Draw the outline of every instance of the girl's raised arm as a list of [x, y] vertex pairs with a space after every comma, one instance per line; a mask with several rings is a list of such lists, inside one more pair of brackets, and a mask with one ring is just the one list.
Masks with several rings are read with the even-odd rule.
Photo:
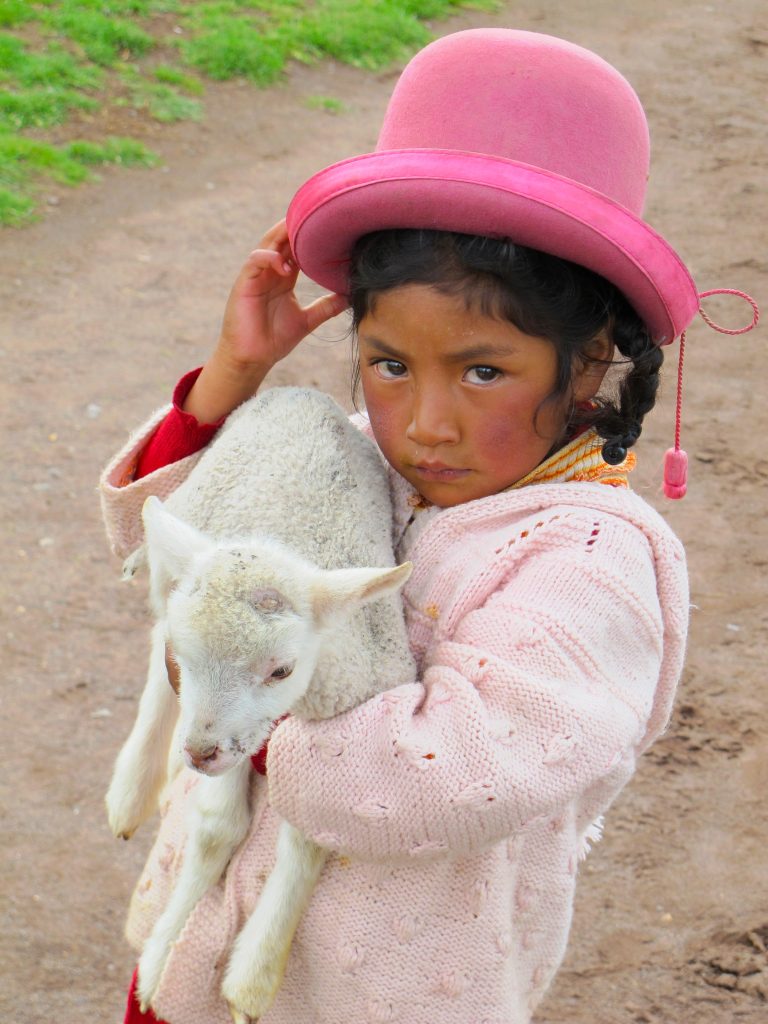
[[103, 472], [100, 483], [103, 516], [112, 551], [124, 557], [142, 542], [140, 512], [146, 496], [156, 495], [164, 499], [187, 477], [204, 447], [230, 412], [255, 393], [270, 369], [314, 329], [346, 308], [347, 300], [338, 294], [325, 295], [304, 307], [298, 301], [294, 292], [298, 271], [291, 254], [284, 220], [269, 230], [243, 265], [231, 290], [224, 315], [220, 337], [212, 355], [194, 380], [189, 374], [179, 382], [174, 398], [180, 407], [162, 410], [139, 429]]
[[281, 221], [268, 231], [243, 265], [229, 295], [218, 343], [186, 399], [183, 408], [201, 423], [215, 423], [255, 393], [272, 367], [290, 353], [300, 341], [324, 322], [343, 311], [348, 306], [345, 297], [333, 294], [323, 296], [305, 307], [300, 305], [294, 291], [298, 275], [298, 268], [291, 254], [285, 221]]

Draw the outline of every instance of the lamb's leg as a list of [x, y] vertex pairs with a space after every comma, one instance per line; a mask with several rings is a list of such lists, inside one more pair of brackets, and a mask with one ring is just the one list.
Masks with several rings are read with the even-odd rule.
[[203, 779], [195, 792], [191, 810], [192, 818], [180, 874], [169, 901], [146, 943], [139, 961], [137, 994], [143, 1011], [150, 1005], [172, 946], [180, 934], [189, 915], [207, 890], [219, 881], [232, 855], [245, 836], [250, 822], [249, 799], [250, 759], [246, 759], [220, 777]]
[[275, 865], [266, 883], [256, 907], [241, 931], [234, 945], [222, 987], [222, 994], [229, 1004], [235, 1024], [251, 1024], [266, 1012], [272, 1004], [282, 980], [295, 931], [312, 894], [328, 854], [287, 822], [283, 822], [278, 837]]
[[159, 795], [166, 781], [169, 746], [178, 715], [178, 701], [169, 683], [165, 662], [165, 627], [163, 622], [158, 622], [153, 630], [147, 680], [140, 702], [137, 717], [130, 735], [119, 753], [106, 799], [110, 827], [115, 835], [127, 839], [157, 808]]

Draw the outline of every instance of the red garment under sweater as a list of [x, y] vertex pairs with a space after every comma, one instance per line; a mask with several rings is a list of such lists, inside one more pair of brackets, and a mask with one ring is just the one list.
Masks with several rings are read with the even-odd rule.
[[166, 1024], [149, 1009], [145, 1012], [141, 1011], [136, 995], [138, 968], [136, 968], [132, 977], [129, 990], [124, 1024]]

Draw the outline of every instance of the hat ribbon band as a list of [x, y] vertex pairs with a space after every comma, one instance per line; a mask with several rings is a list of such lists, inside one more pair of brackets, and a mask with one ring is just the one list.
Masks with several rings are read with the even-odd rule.
[[699, 293], [699, 300], [715, 295], [732, 295], [742, 298], [751, 306], [753, 315], [751, 321], [747, 326], [737, 329], [729, 329], [715, 323], [705, 312], [700, 305], [698, 311], [703, 320], [712, 328], [720, 333], [733, 336], [747, 333], [757, 326], [760, 318], [760, 311], [754, 299], [745, 292], [734, 289], [715, 289]]
[[[665, 454], [663, 491], [668, 498], [679, 499], [685, 495], [687, 487], [687, 453], [681, 449], [680, 444], [682, 405], [682, 382], [686, 336], [686, 330], [681, 333], [678, 365], [674, 448], [669, 449]], [[717, 332], [731, 336], [741, 335], [750, 331], [756, 327], [759, 321], [760, 311], [754, 299], [746, 293], [735, 289], [714, 289], [700, 293], [698, 297], [700, 301], [714, 295], [733, 295], [744, 299], [752, 308], [752, 320], [747, 326], [737, 329], [728, 329], [714, 322], [699, 304], [698, 312], [706, 324]]]

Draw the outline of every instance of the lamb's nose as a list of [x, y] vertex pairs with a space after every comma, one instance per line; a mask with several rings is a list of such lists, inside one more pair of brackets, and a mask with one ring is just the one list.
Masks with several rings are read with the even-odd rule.
[[218, 745], [214, 745], [201, 749], [195, 749], [185, 745], [185, 753], [189, 762], [194, 768], [199, 770], [214, 759], [219, 751]]

